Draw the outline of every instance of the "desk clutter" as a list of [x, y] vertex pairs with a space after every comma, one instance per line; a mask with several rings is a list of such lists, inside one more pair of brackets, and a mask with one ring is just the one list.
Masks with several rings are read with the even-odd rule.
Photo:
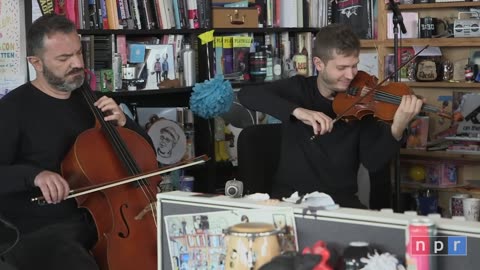
[[[451, 262], [446, 263], [453, 258], [440, 256], [455, 255], [456, 264], [466, 259], [467, 253], [471, 253], [474, 247], [467, 251], [467, 236], [470, 245], [480, 238], [480, 230], [472, 223], [460, 223], [434, 215], [421, 216], [416, 213], [394, 213], [390, 208], [377, 211], [343, 208], [330, 211], [319, 210], [315, 212], [303, 213], [300, 204], [285, 201], [268, 204], [245, 197], [235, 198], [219, 195], [196, 193], [173, 192], [158, 195], [160, 206], [165, 199], [162, 219], [163, 243], [168, 249], [163, 249], [162, 254], [163, 269], [234, 269], [238, 270], [303, 269], [327, 270], [334, 269], [364, 270], [439, 269], [450, 269]], [[389, 235], [386, 240], [382, 235], [387, 226]], [[456, 249], [450, 243], [453, 239], [457, 242]], [[447, 232], [457, 231], [453, 237]], [[349, 230], [345, 230], [344, 226], [351, 226]], [[372, 237], [370, 229], [374, 231]]]
[[299, 251], [294, 215], [292, 209], [283, 207], [272, 209], [239, 210], [221, 211], [190, 214], [172, 215], [165, 217], [165, 225], [168, 242], [169, 254], [172, 259], [172, 269], [233, 269], [240, 270], [297, 269], [301, 266], [306, 267], [301, 269], [327, 270], [336, 269], [370, 269], [399, 270], [404, 268], [396, 257], [387, 253], [380, 253], [367, 242], [361, 241], [353, 241], [341, 252], [331, 247], [325, 242], [321, 240], [316, 241], [312, 246], [308, 246]]

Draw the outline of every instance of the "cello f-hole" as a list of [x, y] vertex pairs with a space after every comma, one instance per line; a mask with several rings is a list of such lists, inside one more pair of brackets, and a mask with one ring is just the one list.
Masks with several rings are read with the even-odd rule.
[[123, 221], [126, 228], [127, 228], [127, 232], [126, 233], [122, 232], [120, 232], [119, 231], [118, 236], [122, 238], [127, 238], [130, 234], [130, 229], [124, 214], [123, 210], [124, 208], [128, 208], [128, 205], [126, 204], [122, 204], [119, 210], [121, 214], [121, 217]]

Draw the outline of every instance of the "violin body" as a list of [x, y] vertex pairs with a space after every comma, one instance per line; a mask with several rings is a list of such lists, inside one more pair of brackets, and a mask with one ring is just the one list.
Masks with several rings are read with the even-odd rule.
[[[367, 115], [372, 115], [381, 120], [388, 122], [393, 122], [394, 116], [404, 95], [411, 95], [415, 93], [404, 83], [392, 82], [384, 86], [377, 86], [378, 79], [374, 76], [370, 75], [363, 71], [359, 71], [351, 83], [349, 89], [345, 92], [337, 93], [333, 102], [333, 109], [336, 114], [347, 120], [356, 120], [361, 119]], [[424, 104], [421, 111], [439, 113], [443, 117], [449, 118], [449, 116], [441, 113], [439, 109], [433, 106]], [[366, 95], [362, 95], [362, 89], [366, 87], [372, 89]]]
[[[157, 270], [157, 254], [155, 213], [148, 213], [136, 218], [151, 202], [139, 185], [152, 194], [157, 194], [156, 186], [162, 179], [158, 176], [141, 183], [121, 185], [98, 192], [78, 197], [77, 199], [79, 207], [87, 208], [91, 213], [97, 227], [98, 240], [92, 251], [101, 270], [129, 270], [133, 269], [152, 270]], [[80, 135], [62, 163], [62, 175], [69, 182], [71, 189], [97, 185], [130, 176], [124, 165], [117, 156], [114, 148], [100, 128], [91, 128]], [[155, 152], [145, 139], [133, 131], [120, 127], [115, 128], [141, 171], [150, 171], [158, 168]]]

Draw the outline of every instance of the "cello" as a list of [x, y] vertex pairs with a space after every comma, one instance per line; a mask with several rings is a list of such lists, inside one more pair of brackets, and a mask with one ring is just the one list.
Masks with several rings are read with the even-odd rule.
[[[84, 207], [90, 212], [97, 227], [97, 242], [92, 251], [101, 270], [129, 270], [133, 269], [152, 270], [157, 269], [156, 221], [155, 216], [156, 186], [162, 179], [158, 176], [147, 180], [141, 179], [132, 184], [120, 185], [87, 195], [76, 197], [79, 207]], [[137, 175], [144, 171], [150, 171], [158, 168], [155, 152], [149, 143], [141, 136], [135, 132], [126, 128], [115, 126], [111, 123], [104, 120], [104, 113], [94, 105], [96, 97], [85, 83], [81, 89], [83, 95], [95, 117], [95, 127], [85, 131], [78, 136], [73, 146], [63, 160], [61, 168], [62, 174], [73, 190], [86, 187], [99, 185], [129, 176]], [[137, 216], [150, 206], [151, 212], [140, 217]]]

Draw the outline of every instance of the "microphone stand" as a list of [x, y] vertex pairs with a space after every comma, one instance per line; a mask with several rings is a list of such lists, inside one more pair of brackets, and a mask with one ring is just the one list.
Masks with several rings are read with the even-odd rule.
[[[393, 24], [394, 46], [394, 67], [395, 73], [393, 77], [395, 82], [399, 82], [399, 74], [400, 70], [398, 70], [399, 63], [398, 62], [398, 50], [399, 32], [398, 25], [400, 25], [401, 30], [404, 35], [407, 31], [403, 22], [403, 18], [397, 4], [393, 0], [389, 0], [388, 8], [392, 11], [393, 15], [392, 18]], [[400, 169], [400, 154], [398, 151], [394, 159], [394, 207], [393, 207], [396, 212], [401, 212], [400, 206], [401, 204], [401, 188], [400, 184], [401, 180]]]

